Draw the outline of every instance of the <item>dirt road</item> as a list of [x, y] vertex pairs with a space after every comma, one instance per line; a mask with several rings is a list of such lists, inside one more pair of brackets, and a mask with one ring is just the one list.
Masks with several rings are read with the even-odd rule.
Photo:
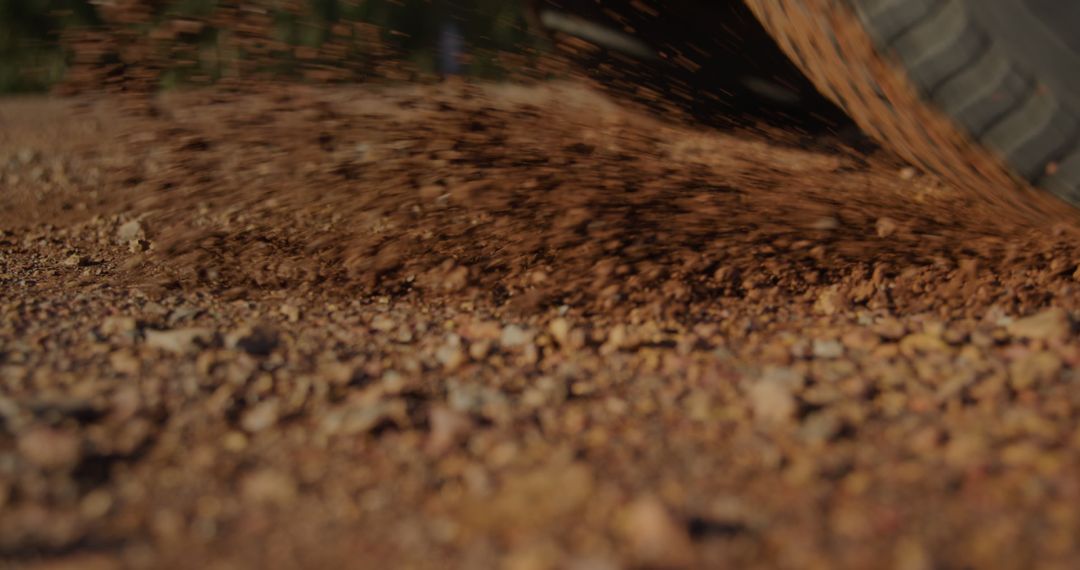
[[825, 138], [786, 146], [728, 133], [698, 131], [623, 112], [576, 85], [443, 87], [323, 89], [278, 86], [253, 94], [202, 92], [169, 95], [151, 117], [129, 115], [118, 103], [36, 99], [0, 101], [0, 559], [4, 565], [53, 568], [174, 567], [435, 567], [598, 570], [627, 567], [796, 568], [1074, 568], [1080, 558], [1080, 354], [1074, 318], [1080, 317], [1080, 242], [1067, 226], [1027, 228], [900, 165], [885, 153], [859, 154]]

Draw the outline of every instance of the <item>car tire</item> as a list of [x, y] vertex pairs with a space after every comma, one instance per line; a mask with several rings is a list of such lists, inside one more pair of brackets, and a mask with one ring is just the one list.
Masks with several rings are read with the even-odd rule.
[[1080, 208], [1080, 39], [1069, 32], [1080, 29], [1080, 4], [1070, 0], [745, 0], [749, 7], [782, 48], [819, 89], [848, 113], [862, 129], [906, 159], [958, 186], [1044, 219], [1047, 213], [1061, 214], [1063, 208], [1047, 194]]

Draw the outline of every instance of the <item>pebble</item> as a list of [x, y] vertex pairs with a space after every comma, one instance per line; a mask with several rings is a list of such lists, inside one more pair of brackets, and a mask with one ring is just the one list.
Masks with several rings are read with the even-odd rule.
[[848, 308], [850, 303], [846, 296], [837, 288], [833, 287], [826, 290], [820, 294], [813, 307], [816, 314], [827, 316], [832, 316]]
[[279, 311], [289, 322], [294, 323], [298, 322], [300, 318], [300, 309], [294, 305], [288, 304], [284, 304], [280, 306]]
[[436, 360], [442, 365], [444, 370], [448, 372], [452, 372], [458, 369], [466, 360], [466, 356], [459, 342], [448, 342], [438, 348], [435, 353]]
[[872, 330], [883, 339], [892, 341], [901, 339], [907, 332], [905, 325], [895, 318], [883, 318], [873, 325]]
[[695, 559], [692, 542], [686, 528], [675, 519], [661, 501], [654, 497], [644, 497], [636, 500], [627, 507], [623, 515], [624, 521], [623, 535], [629, 549], [640, 566], [662, 568], [683, 568], [692, 566]]
[[765, 423], [778, 423], [791, 419], [797, 408], [797, 403], [790, 387], [784, 383], [775, 381], [760, 380], [749, 386], [748, 393], [755, 418]]
[[875, 227], [876, 235], [880, 238], [884, 239], [890, 237], [895, 234], [899, 227], [895, 221], [886, 217], [882, 217], [877, 220]]
[[548, 327], [553, 339], [560, 345], [564, 346], [567, 345], [571, 328], [568, 320], [559, 316], [550, 322]]
[[842, 343], [834, 339], [815, 339], [812, 343], [812, 353], [815, 358], [832, 359], [841, 357], [844, 353], [844, 347]]
[[136, 320], [132, 317], [120, 316], [111, 316], [103, 320], [100, 329], [103, 334], [109, 335], [129, 333], [135, 330], [137, 326]]
[[128, 350], [119, 350], [109, 355], [109, 362], [113, 369], [122, 374], [133, 375], [138, 374], [140, 367], [140, 362], [138, 358]]
[[1029, 340], [1063, 340], [1069, 336], [1072, 327], [1068, 314], [1061, 308], [1051, 308], [1031, 316], [1015, 320], [1005, 326], [1007, 330], [1013, 336]]
[[144, 334], [146, 345], [153, 348], [176, 354], [183, 354], [195, 352], [208, 345], [212, 341], [214, 334], [212, 330], [205, 328], [189, 328], [185, 329], [165, 330], [146, 330]]
[[899, 347], [900, 353], [910, 358], [922, 353], [940, 352], [948, 349], [948, 345], [941, 337], [926, 333], [914, 333], [906, 336], [900, 340]]
[[325, 432], [346, 435], [354, 435], [368, 432], [386, 421], [400, 421], [406, 416], [406, 407], [404, 401], [396, 399], [389, 401], [380, 401], [369, 404], [347, 407], [327, 413], [323, 418], [321, 424]]
[[295, 501], [297, 494], [297, 485], [294, 479], [287, 474], [280, 471], [269, 469], [263, 469], [247, 475], [242, 481], [241, 490], [243, 497], [247, 500], [256, 504], [285, 506]]
[[244, 413], [241, 420], [241, 427], [246, 431], [250, 433], [254, 433], [262, 431], [274, 426], [277, 422], [279, 417], [280, 404], [277, 399], [272, 399], [259, 403]]
[[1063, 367], [1062, 359], [1052, 352], [1040, 351], [1023, 356], [1013, 361], [1010, 365], [1010, 385], [1017, 390], [1023, 390], [1031, 388], [1037, 385], [1050, 382], [1060, 373]]
[[73, 254], [64, 259], [63, 265], [69, 267], [84, 267], [92, 264], [92, 260], [88, 256], [76, 254]]
[[127, 244], [126, 243], [139, 240], [145, 237], [141, 224], [136, 220], [132, 220], [119, 226], [116, 236], [118, 242]]
[[22, 434], [18, 438], [17, 449], [21, 457], [40, 468], [53, 470], [71, 468], [77, 463], [81, 455], [79, 438], [69, 431], [45, 427], [35, 427]]
[[472, 423], [466, 415], [443, 405], [433, 406], [429, 414], [429, 421], [430, 429], [425, 449], [428, 454], [434, 456], [442, 455], [457, 443], [472, 427]]
[[516, 325], [507, 325], [502, 330], [500, 338], [500, 345], [508, 348], [520, 347], [532, 341], [533, 335], [525, 329]]

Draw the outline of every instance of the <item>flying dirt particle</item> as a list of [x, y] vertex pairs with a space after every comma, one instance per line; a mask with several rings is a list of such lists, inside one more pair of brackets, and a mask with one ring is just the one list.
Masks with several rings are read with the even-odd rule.
[[838, 219], [832, 216], [824, 216], [814, 221], [811, 225], [811, 228], [817, 230], [830, 231], [838, 228], [840, 224]]
[[876, 235], [880, 238], [887, 238], [895, 234], [899, 227], [898, 223], [890, 218], [886, 217], [882, 217], [877, 220], [875, 225]]

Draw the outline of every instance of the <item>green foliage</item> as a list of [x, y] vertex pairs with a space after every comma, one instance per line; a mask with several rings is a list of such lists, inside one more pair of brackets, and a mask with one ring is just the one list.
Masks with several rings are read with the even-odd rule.
[[[170, 19], [189, 18], [211, 23], [224, 10], [255, 5], [265, 9], [272, 21], [274, 40], [280, 43], [271, 72], [288, 75], [300, 69], [293, 48], [301, 46], [318, 49], [334, 39], [335, 30], [341, 31], [341, 24], [368, 23], [378, 27], [381, 40], [394, 57], [411, 62], [420, 70], [433, 71], [436, 59], [436, 48], [441, 28], [446, 22], [455, 21], [473, 57], [467, 71], [475, 75], [496, 76], [501, 72], [491, 53], [520, 50], [532, 44], [524, 24], [524, 0], [142, 0], [142, 5], [151, 7], [150, 21], [135, 23], [110, 21], [102, 6], [110, 3], [87, 0], [0, 0], [0, 93], [41, 91], [61, 80], [72, 55], [60, 42], [61, 34], [82, 28], [109, 29], [123, 28], [124, 38], [150, 34], [153, 28]], [[185, 82], [196, 76], [212, 80], [230, 74], [230, 62], [247, 57], [242, 48], [229, 43], [236, 35], [210, 25], [200, 32], [157, 41], [151, 51], [164, 62], [159, 83], [165, 87]], [[345, 51], [330, 52], [336, 60], [331, 61], [320, 51], [323, 65], [357, 69], [377, 55], [358, 42]]]
[[59, 79], [64, 70], [64, 59], [58, 41], [60, 31], [66, 27], [92, 24], [96, 22], [94, 10], [85, 0], [0, 0], [0, 93], [6, 93], [39, 90]]

